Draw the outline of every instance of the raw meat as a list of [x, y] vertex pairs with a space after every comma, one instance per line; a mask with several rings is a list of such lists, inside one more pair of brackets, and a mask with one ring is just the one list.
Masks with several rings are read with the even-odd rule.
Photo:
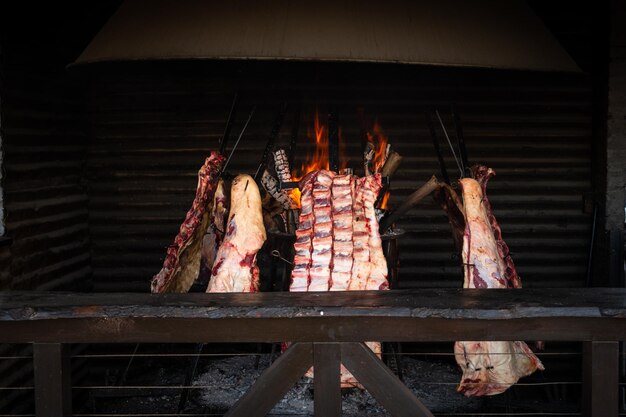
[[355, 201], [353, 220], [354, 240], [354, 259], [349, 290], [381, 290], [388, 289], [387, 273], [388, 269], [382, 248], [382, 243], [374, 206], [377, 197], [382, 185], [382, 179], [380, 174], [370, 175], [356, 180]]
[[368, 222], [365, 213], [364, 200], [363, 195], [364, 189], [362, 179], [356, 179], [355, 198], [353, 212], [353, 263], [350, 281], [348, 290], [365, 290], [371, 267], [370, 259]]
[[382, 185], [381, 174], [356, 179], [350, 175], [338, 175], [326, 169], [310, 173], [300, 182], [301, 194], [301, 211], [296, 235], [294, 264], [290, 291], [303, 291], [382, 290], [388, 288], [386, 260], [383, 253], [379, 228], [374, 205]]
[[328, 291], [330, 286], [333, 239], [333, 225], [331, 211], [331, 187], [335, 174], [330, 171], [322, 170], [317, 173], [313, 187], [313, 218], [314, 216], [312, 246], [311, 263], [309, 275], [310, 279], [308, 291]]
[[221, 178], [218, 182], [211, 207], [209, 218], [209, 224], [206, 233], [203, 238], [202, 246], [200, 272], [199, 271], [198, 281], [207, 285], [209, 280], [218, 249], [222, 242], [224, 237], [225, 224], [227, 209], [227, 197], [225, 191], [224, 182]]
[[317, 176], [317, 172], [312, 172], [304, 177], [299, 183], [299, 187], [301, 191], [301, 208], [298, 226], [296, 233], [296, 240], [294, 246], [295, 253], [294, 260], [294, 266], [291, 277], [292, 281], [290, 287], [290, 291], [299, 292], [304, 292], [308, 290], [310, 279], [309, 273], [311, 264], [312, 246], [314, 218], [313, 211], [313, 184]]
[[[387, 266], [383, 251], [374, 205], [382, 184], [380, 174], [357, 179], [351, 175], [338, 175], [330, 171], [322, 170], [310, 173], [300, 182], [301, 196], [301, 210], [298, 228], [296, 234], [294, 266], [290, 291], [309, 291], [378, 290], [387, 289]], [[351, 373], [342, 365], [341, 370], [341, 386], [345, 388], [361, 386]], [[381, 347], [380, 342], [367, 342], [368, 346], [380, 357]], [[312, 369], [306, 375], [313, 377]]]
[[155, 275], [151, 283], [151, 291], [155, 293], [178, 292], [187, 292], [198, 275], [200, 267], [202, 238], [208, 226], [209, 218], [207, 211], [209, 202], [212, 200], [216, 186], [225, 158], [213, 150], [198, 173], [198, 183], [195, 197], [192, 206], [188, 212], [172, 245], [168, 247], [163, 266], [159, 273]]
[[230, 211], [224, 241], [218, 250], [207, 292], [258, 292], [259, 280], [259, 269], [256, 263], [256, 256], [266, 239], [266, 233], [263, 222], [260, 192], [253, 178], [248, 175], [239, 175], [232, 181]]
[[363, 199], [363, 207], [368, 229], [368, 241], [370, 257], [370, 272], [365, 287], [366, 290], [385, 290], [390, 287], [387, 280], [388, 270], [385, 256], [384, 256], [378, 222], [375, 209], [375, 203], [378, 195], [382, 187], [382, 179], [380, 174], [371, 176], [360, 179], [363, 183], [360, 188], [363, 190], [360, 193]]
[[331, 273], [331, 281], [329, 285], [331, 291], [343, 291], [347, 290], [350, 282], [353, 260], [353, 197], [355, 181], [353, 175], [338, 175], [333, 179], [332, 188], [332, 213], [333, 233], [334, 235], [332, 253], [333, 259], [333, 267]]
[[[467, 178], [460, 180], [463, 196], [465, 216], [462, 257], [464, 266], [464, 288], [520, 288], [521, 283], [509, 254], [508, 248], [502, 239], [501, 232], [486, 196], [486, 184], [489, 178], [495, 174], [492, 170], [480, 166], [474, 171], [479, 181]], [[454, 349], [456, 361], [463, 371], [462, 381], [456, 389], [467, 396], [495, 395], [503, 392], [518, 381], [522, 377], [529, 375], [538, 369], [543, 370], [543, 365], [526, 344], [521, 341], [461, 341], [455, 343]]]

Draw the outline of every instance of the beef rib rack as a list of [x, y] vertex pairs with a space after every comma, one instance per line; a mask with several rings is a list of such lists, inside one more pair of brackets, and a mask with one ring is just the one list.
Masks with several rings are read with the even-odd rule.
[[[483, 166], [473, 167], [474, 179], [469, 178], [461, 179], [460, 184], [462, 189], [465, 219], [462, 254], [464, 273], [464, 288], [483, 288], [487, 289], [520, 288], [521, 282], [510, 255], [508, 247], [502, 238], [501, 230], [496, 220], [486, 195], [486, 186], [489, 179], [496, 173], [492, 170]], [[544, 366], [524, 341], [457, 341], [454, 347], [455, 358], [464, 373], [457, 390], [467, 396], [486, 396], [502, 393], [524, 376], [528, 376], [538, 369], [543, 370]]]
[[[327, 170], [309, 172], [300, 182], [301, 198], [301, 211], [296, 235], [294, 265], [290, 290], [295, 292], [312, 291], [381, 290], [388, 289], [387, 272], [387, 264], [383, 253], [381, 236], [374, 206], [382, 185], [381, 174], [376, 174], [356, 179], [353, 175], [339, 175]], [[341, 386], [345, 388], [361, 386], [354, 377], [342, 364], [341, 369]], [[368, 346], [380, 357], [381, 353], [381, 346], [379, 342], [367, 342]], [[312, 369], [306, 375], [313, 377]]]
[[358, 179], [350, 175], [338, 175], [326, 169], [309, 173], [300, 181], [301, 199], [301, 209], [298, 227], [296, 231], [295, 254], [290, 291], [384, 290], [388, 289], [387, 274], [387, 265], [383, 252], [374, 205], [382, 184], [380, 173]]

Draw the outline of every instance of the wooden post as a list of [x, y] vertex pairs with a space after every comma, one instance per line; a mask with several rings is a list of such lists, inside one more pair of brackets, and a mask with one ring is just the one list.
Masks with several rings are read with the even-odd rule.
[[316, 417], [340, 417], [342, 413], [340, 375], [340, 357], [341, 355], [340, 344], [336, 343], [314, 343], [314, 370], [315, 374], [314, 383], [314, 409]]
[[33, 347], [36, 417], [55, 417], [72, 416], [71, 368], [68, 345], [59, 343], [35, 343]]
[[618, 342], [594, 342], [583, 342], [583, 404], [582, 415], [590, 417], [618, 417], [619, 362], [618, 359], [619, 346]]

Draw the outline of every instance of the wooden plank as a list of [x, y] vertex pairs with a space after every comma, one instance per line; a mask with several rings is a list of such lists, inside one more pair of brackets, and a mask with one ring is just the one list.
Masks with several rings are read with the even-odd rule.
[[351, 342], [363, 340], [377, 340], [385, 342], [422, 342], [468, 340], [540, 340], [557, 341], [590, 340], [626, 340], [626, 318], [579, 319], [575, 317], [561, 318], [498, 320], [417, 318], [343, 317], [265, 318], [211, 318], [201, 317], [171, 318], [167, 317], [155, 318], [118, 318], [58, 319], [31, 321], [0, 321], [0, 343], [54, 342], [71, 343], [108, 343], [112, 340], [121, 343], [211, 343], [251, 342], [271, 343], [289, 340], [296, 342]]
[[52, 318], [119, 317], [196, 317], [200, 315], [213, 318], [226, 317], [319, 317], [322, 310], [324, 317], [332, 316], [425, 317], [492, 319], [538, 318], [549, 317], [626, 317], [626, 289], [616, 288], [572, 288], [538, 289], [533, 288], [494, 292], [477, 289], [423, 289], [379, 291], [301, 293], [275, 292], [266, 293], [174, 294], [92, 293], [17, 291], [0, 292], [0, 320], [36, 320]]
[[36, 417], [62, 417], [72, 415], [71, 369], [68, 345], [57, 343], [35, 343], [33, 347], [35, 398]]
[[225, 417], [261, 417], [266, 415], [287, 392], [304, 374], [313, 363], [313, 345], [309, 343], [295, 343], [289, 348], [267, 369], [263, 372], [252, 386], [225, 415]]
[[619, 342], [584, 342], [583, 347], [583, 415], [593, 417], [618, 417], [619, 377]]
[[366, 340], [399, 341], [507, 340], [579, 340], [583, 341], [626, 340], [626, 290], [597, 289], [569, 290], [519, 290], [506, 291], [431, 290], [368, 292], [281, 294], [277, 293], [253, 294], [103, 294], [16, 292], [0, 292], [0, 343], [41, 342], [81, 343], [118, 341], [124, 343], [176, 342], [182, 343], [235, 342], [278, 342], [286, 340], [297, 342], [345, 342]]
[[364, 343], [342, 343], [341, 348], [342, 362], [373, 397], [394, 417], [435, 417], [397, 377]]
[[314, 370], [315, 374], [314, 383], [314, 409], [316, 417], [340, 417], [342, 412], [342, 403], [340, 379], [340, 359], [341, 355], [340, 344], [336, 343], [314, 343]]

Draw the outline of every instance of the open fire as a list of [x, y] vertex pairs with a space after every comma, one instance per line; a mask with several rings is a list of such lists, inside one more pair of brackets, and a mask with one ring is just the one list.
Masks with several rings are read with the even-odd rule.
[[[378, 121], [364, 135], [363, 176], [356, 176], [341, 153], [339, 126], [330, 123], [323, 125], [317, 112], [309, 138], [314, 142], [313, 152], [297, 171], [290, 168], [288, 151], [281, 148], [273, 149], [272, 134], [270, 139], [258, 179], [247, 175], [238, 175], [232, 182], [228, 207], [221, 176], [228, 159], [214, 151], [200, 171], [196, 199], [167, 255], [163, 268], [153, 281], [153, 292], [186, 292], [206, 261], [200, 254], [214, 254], [205, 270], [210, 270], [207, 292], [250, 292], [259, 290], [259, 269], [256, 264], [257, 254], [266, 241], [266, 230], [295, 238], [292, 248], [294, 253], [289, 289], [294, 292], [319, 291], [385, 290], [389, 288], [387, 261], [383, 252], [381, 234], [387, 231], [396, 219], [431, 193], [448, 215], [463, 261], [466, 288], [519, 288], [521, 283], [486, 195], [486, 180], [496, 173], [486, 167], [476, 166], [469, 171], [472, 178], [461, 178], [463, 202], [449, 182], [441, 182], [434, 176], [414, 193], [389, 216], [380, 215], [389, 201], [388, 179], [398, 170], [402, 157], [392, 148]], [[465, 374], [458, 390], [469, 396], [493, 395], [504, 391], [519, 379], [544, 367], [524, 342], [459, 341], [455, 346], [455, 358]], [[358, 382], [345, 368], [341, 370], [341, 382], [344, 387], [360, 386]], [[380, 356], [380, 343], [368, 342], [371, 349]], [[257, 186], [257, 179], [268, 193], [263, 200]], [[513, 361], [521, 351], [525, 355], [526, 361]], [[479, 362], [485, 366], [480, 370], [474, 366]], [[492, 357], [491, 352], [505, 350]], [[277, 134], [278, 128], [276, 123], [272, 133]], [[470, 187], [478, 191], [469, 194]]]
[[[301, 164], [300, 168], [291, 167], [291, 181], [298, 182], [310, 172], [321, 170], [329, 170], [330, 165], [328, 125], [323, 123], [320, 119], [319, 111], [315, 111], [314, 124], [312, 129], [308, 129], [307, 137], [313, 145], [313, 151], [307, 154], [306, 158]], [[391, 148], [388, 137], [384, 133], [380, 124], [376, 120], [372, 127], [371, 131], [366, 132], [368, 145], [367, 149], [373, 149], [373, 155], [370, 160], [364, 160], [366, 174], [372, 173], [376, 173], [381, 171], [389, 155]], [[349, 160], [345, 154], [345, 144], [341, 128], [339, 128], [339, 173], [346, 173], [353, 172], [354, 168], [348, 168], [348, 162]], [[294, 202], [299, 209], [302, 203], [300, 203], [301, 193], [299, 187], [295, 187], [290, 190], [289, 195]], [[385, 189], [384, 198], [378, 207], [382, 209], [386, 208], [390, 193]]]

